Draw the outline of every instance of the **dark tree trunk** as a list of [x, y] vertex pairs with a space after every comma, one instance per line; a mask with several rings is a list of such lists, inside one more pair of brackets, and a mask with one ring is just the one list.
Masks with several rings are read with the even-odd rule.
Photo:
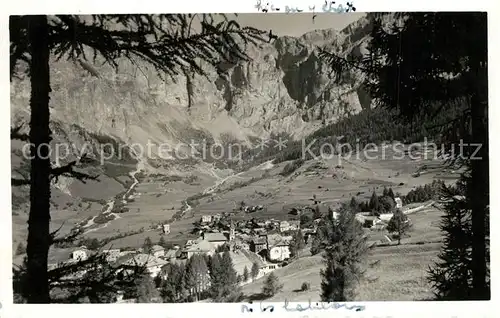
[[27, 254], [28, 262], [27, 266], [29, 287], [28, 303], [49, 303], [50, 299], [49, 295], [48, 276], [47, 272], [48, 266], [48, 252], [50, 244], [49, 230], [50, 214], [50, 182], [49, 177], [50, 171], [49, 144], [50, 140], [49, 115], [49, 101], [50, 85], [49, 62], [48, 28], [46, 16], [31, 16], [28, 33], [31, 49], [31, 63], [30, 67], [31, 91], [30, 107], [31, 111], [30, 133], [31, 151], [32, 157], [31, 161], [30, 208], [28, 224], [28, 233]]
[[[473, 290], [472, 294], [475, 299], [480, 300], [490, 299], [490, 291], [486, 281], [487, 273], [487, 268], [486, 237], [489, 232], [489, 224], [487, 216], [487, 207], [489, 204], [489, 163], [487, 114], [488, 110], [487, 74], [487, 69], [482, 65], [475, 65], [475, 83], [473, 83], [475, 90], [472, 94], [471, 99], [471, 111], [472, 143], [481, 144], [480, 151], [471, 158], [472, 176], [471, 180], [472, 224], [472, 280]], [[474, 153], [476, 146], [472, 145], [470, 150]]]

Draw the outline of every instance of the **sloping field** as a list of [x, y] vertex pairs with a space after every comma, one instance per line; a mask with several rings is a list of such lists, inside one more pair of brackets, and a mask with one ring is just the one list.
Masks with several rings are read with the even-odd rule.
[[[401, 245], [397, 246], [395, 242], [388, 246], [378, 246], [371, 250], [366, 262], [366, 270], [365, 278], [361, 280], [357, 293], [357, 300], [364, 301], [392, 301], [397, 300], [408, 301], [429, 299], [432, 295], [430, 284], [426, 280], [428, 267], [436, 260], [441, 245], [439, 241], [443, 238], [438, 227], [443, 212], [433, 207], [430, 207], [410, 215], [413, 227], [405, 238], [401, 240]], [[320, 287], [321, 281], [320, 270], [324, 268], [321, 257], [317, 255], [302, 258], [274, 272], [284, 285], [283, 291], [268, 300], [271, 301], [282, 301], [286, 299], [290, 301], [319, 301], [321, 292]], [[265, 277], [244, 286], [243, 291], [249, 298], [260, 293]], [[371, 231], [369, 241], [378, 241], [388, 233], [380, 231]], [[311, 289], [305, 292], [299, 291], [303, 282], [310, 282]]]
[[[439, 248], [439, 244], [426, 244], [424, 245], [408, 245], [384, 247], [377, 247], [368, 258], [367, 265], [380, 260], [380, 262], [372, 268], [368, 267], [365, 279], [361, 281], [357, 291], [357, 301], [389, 301], [400, 300], [404, 301], [423, 300], [432, 296], [429, 284], [426, 280], [426, 271], [436, 258]], [[274, 301], [281, 302], [286, 299], [290, 301], [320, 301], [321, 283], [320, 271], [324, 266], [320, 256], [316, 255], [300, 259], [289, 265], [274, 272], [284, 286], [283, 291], [265, 301]], [[263, 277], [243, 287], [243, 291], [247, 296], [251, 297], [260, 293], [265, 277]], [[310, 290], [303, 292], [299, 291], [303, 282], [309, 282], [311, 286]]]

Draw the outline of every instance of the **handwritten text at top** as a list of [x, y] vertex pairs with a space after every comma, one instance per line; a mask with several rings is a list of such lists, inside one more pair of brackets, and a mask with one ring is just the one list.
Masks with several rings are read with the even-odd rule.
[[[299, 13], [305, 11], [296, 7], [291, 6], [285, 5], [284, 10], [278, 7], [274, 6], [274, 4], [267, 2], [263, 5], [262, 0], [257, 0], [255, 7], [259, 12], [267, 13], [268, 12], [276, 12], [295, 13]], [[336, 2], [334, 1], [325, 1], [321, 8], [322, 12], [342, 13], [355, 12], [356, 8], [354, 7], [352, 2], [346, 2], [346, 7], [341, 4], [335, 6]], [[316, 6], [314, 5], [312, 6], [308, 6], [309, 11], [315, 14]]]

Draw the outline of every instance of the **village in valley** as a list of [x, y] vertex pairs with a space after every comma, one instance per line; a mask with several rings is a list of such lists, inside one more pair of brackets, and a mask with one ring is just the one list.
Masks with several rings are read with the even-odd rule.
[[[289, 264], [300, 257], [310, 255], [310, 249], [320, 223], [326, 218], [338, 219], [339, 213], [330, 206], [326, 206], [314, 195], [309, 205], [302, 205], [291, 208], [288, 214], [292, 216], [291, 220], [262, 219], [251, 218], [247, 220], [234, 221], [233, 216], [240, 214], [250, 215], [254, 212], [266, 210], [264, 205], [248, 206], [242, 201], [238, 209], [228, 213], [219, 213], [212, 215], [202, 215], [200, 219], [193, 223], [192, 234], [198, 235], [198, 239], [188, 239], [181, 245], [167, 243], [170, 232], [170, 224], [162, 224], [155, 229], [161, 232], [160, 241], [154, 244], [148, 236], [142, 247], [135, 249], [128, 248], [123, 250], [112, 248], [100, 250], [106, 255], [106, 261], [113, 266], [125, 265], [130, 266], [140, 265], [144, 267], [153, 280], [163, 281], [167, 279], [167, 273], [172, 264], [184, 264], [195, 255], [211, 256], [228, 252], [238, 278], [238, 285], [243, 286]], [[410, 226], [412, 221], [407, 215], [435, 205], [435, 201], [429, 201], [425, 204], [404, 206], [401, 197], [395, 197], [391, 188], [384, 188], [383, 195], [378, 197], [373, 193], [375, 200], [390, 202], [388, 207], [383, 213], [373, 212], [356, 212], [356, 219], [366, 232], [381, 233], [383, 238], [377, 241], [368, 241], [371, 246], [377, 245], [381, 246], [393, 244], [403, 234], [394, 229], [387, 231], [387, 227], [394, 215], [393, 211], [401, 212], [405, 216], [404, 223]], [[71, 251], [68, 260], [50, 266], [54, 268], [86, 260], [96, 252], [83, 245]], [[135, 299], [123, 299], [123, 293], [119, 292], [117, 302], [135, 302]], [[367, 203], [366, 208], [380, 209]], [[210, 282], [202, 287], [207, 290], [210, 288]], [[78, 272], [77, 276], [83, 276], [85, 272]], [[350, 203], [352, 208], [354, 199]]]
[[226, 303], [247, 302], [489, 300], [489, 172], [486, 13], [373, 13], [351, 12], [338, 18], [317, 14], [173, 14], [10, 16], [11, 78], [10, 84], [11, 128], [12, 280], [14, 303]]

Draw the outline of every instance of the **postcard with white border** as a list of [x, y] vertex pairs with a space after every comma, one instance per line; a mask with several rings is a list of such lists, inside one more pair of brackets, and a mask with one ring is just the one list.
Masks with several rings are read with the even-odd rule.
[[[198, 317], [202, 315], [312, 317], [493, 316], [490, 233], [490, 202], [494, 207], [494, 162], [489, 162], [494, 123], [495, 70], [488, 57], [495, 55], [491, 8], [485, 3], [422, 1], [418, 3], [321, 1], [252, 0], [232, 3], [192, 1], [188, 3], [99, 3], [63, 4], [58, 2], [14, 4], [2, 23], [11, 55], [2, 55], [5, 86], [9, 85], [10, 113], [2, 117], [10, 127], [10, 162], [5, 162], [5, 206], [2, 218], [0, 317], [119, 315], [123, 316]], [[7, 52], [7, 41], [2, 39], [2, 53]], [[7, 104], [7, 89], [1, 94]]]

